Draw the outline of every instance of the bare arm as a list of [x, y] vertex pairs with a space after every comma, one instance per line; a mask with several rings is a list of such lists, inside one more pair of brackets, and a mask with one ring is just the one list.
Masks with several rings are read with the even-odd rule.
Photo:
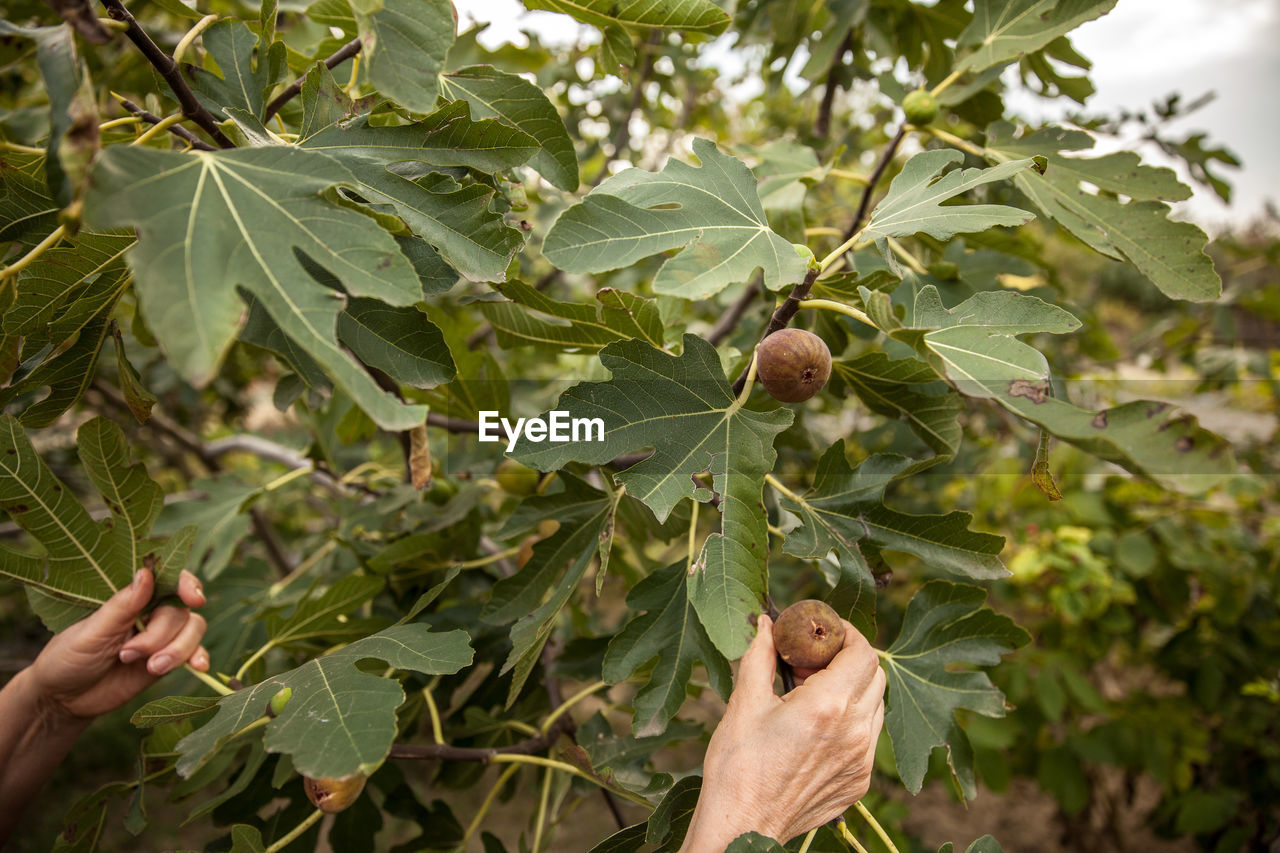
[[130, 701], [164, 674], [188, 661], [198, 670], [208, 669], [208, 654], [200, 645], [206, 625], [202, 617], [187, 608], [203, 605], [205, 598], [196, 577], [184, 571], [179, 583], [179, 596], [188, 607], [158, 606], [143, 632], [134, 634], [134, 624], [153, 594], [154, 580], [150, 571], [141, 569], [130, 586], [121, 590], [91, 615], [53, 637], [34, 662], [0, 689], [0, 846], [10, 836], [24, 812], [92, 719]]
[[703, 786], [681, 853], [721, 853], [734, 838], [751, 830], [784, 842], [838, 816], [868, 791], [874, 751], [883, 724], [885, 679], [874, 650], [856, 629], [845, 623], [845, 645], [826, 669], [810, 674], [794, 691], [780, 698], [773, 689], [776, 661], [771, 620], [762, 614], [757, 636], [740, 663], [738, 680], [725, 715], [711, 739], [704, 764]]

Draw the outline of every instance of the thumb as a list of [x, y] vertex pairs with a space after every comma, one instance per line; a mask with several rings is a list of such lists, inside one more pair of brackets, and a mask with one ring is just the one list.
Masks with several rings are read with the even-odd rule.
[[133, 581], [129, 586], [120, 589], [110, 598], [86, 621], [97, 632], [104, 636], [111, 636], [130, 629], [152, 596], [154, 585], [154, 577], [149, 569], [140, 569], [135, 573]]
[[776, 668], [776, 655], [772, 635], [772, 622], [767, 614], [761, 614], [757, 621], [757, 634], [746, 652], [741, 659], [734, 695], [742, 694], [744, 699], [754, 702], [765, 696], [774, 696], [773, 685]]

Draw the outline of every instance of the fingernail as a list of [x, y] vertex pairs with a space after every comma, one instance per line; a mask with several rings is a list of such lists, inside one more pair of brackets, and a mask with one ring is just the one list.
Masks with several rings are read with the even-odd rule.
[[119, 653], [119, 660], [124, 664], [130, 664], [138, 660], [141, 656], [141, 652], [135, 649], [122, 649]]
[[153, 657], [149, 660], [147, 665], [148, 671], [155, 675], [160, 675], [168, 672], [171, 667], [171, 657], [165, 654], [161, 654]]
[[131, 585], [135, 588], [139, 586], [141, 578], [141, 570], [138, 570], [134, 573]]

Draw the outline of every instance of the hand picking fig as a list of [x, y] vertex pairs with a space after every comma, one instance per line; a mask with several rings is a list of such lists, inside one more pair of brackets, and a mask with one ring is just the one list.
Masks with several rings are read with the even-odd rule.
[[772, 628], [775, 648], [782, 659], [794, 667], [804, 669], [823, 669], [843, 646], [844, 638], [844, 626], [838, 614], [827, 604], [819, 600], [807, 599], [793, 604], [780, 613]]
[[359, 772], [339, 779], [331, 778], [318, 778], [304, 777], [304, 788], [309, 799], [322, 813], [333, 814], [343, 811], [352, 805], [364, 789], [367, 777]]
[[757, 349], [757, 375], [768, 393], [781, 402], [800, 402], [810, 399], [825, 385], [830, 375], [832, 363], [830, 351], [821, 338], [805, 330], [786, 328], [765, 337]]

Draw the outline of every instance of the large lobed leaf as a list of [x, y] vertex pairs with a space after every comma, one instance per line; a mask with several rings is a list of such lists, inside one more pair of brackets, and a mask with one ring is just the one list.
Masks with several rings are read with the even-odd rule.
[[912, 157], [893, 180], [886, 195], [873, 211], [864, 233], [868, 238], [901, 237], [921, 233], [940, 239], [947, 239], [957, 234], [983, 231], [996, 226], [1018, 226], [1034, 218], [1033, 214], [1004, 205], [943, 205], [942, 203], [978, 186], [1011, 177], [1034, 166], [1032, 158], [1011, 161], [989, 169], [957, 169], [938, 177], [948, 165], [962, 161], [964, 155], [958, 151], [944, 149], [923, 152]]
[[691, 599], [716, 648], [733, 660], [743, 653], [754, 631], [748, 619], [761, 609], [768, 546], [767, 524], [761, 498], [763, 479], [776, 458], [772, 440], [793, 421], [790, 410], [753, 411], [736, 399], [713, 346], [695, 335], [684, 335], [684, 354], [676, 357], [636, 339], [614, 343], [601, 350], [600, 360], [613, 373], [611, 381], [578, 384], [561, 395], [556, 407], [574, 418], [600, 418], [604, 425], [602, 441], [523, 444], [512, 453], [518, 460], [543, 470], [557, 470], [572, 461], [599, 464], [649, 446], [653, 455], [617, 475], [629, 494], [644, 502], [664, 521], [681, 498], [710, 499], [712, 493], [696, 486], [692, 476], [710, 470], [714, 492], [721, 497], [722, 529], [709, 537], [688, 581]]
[[909, 602], [898, 637], [882, 655], [888, 685], [885, 724], [891, 738], [899, 774], [907, 788], [914, 793], [920, 792], [932, 749], [940, 745], [948, 748], [948, 762], [969, 799], [976, 795], [968, 738], [955, 720], [955, 710], [963, 708], [991, 717], [1005, 716], [1005, 698], [984, 672], [958, 670], [956, 664], [996, 665], [1003, 655], [1029, 642], [1030, 636], [1008, 618], [982, 606], [987, 594], [982, 588], [936, 580], [926, 583]]
[[975, 72], [1037, 51], [1084, 23], [1109, 12], [1118, 0], [976, 0], [973, 20], [958, 38], [957, 47], [971, 50], [958, 64], [958, 70]]
[[324, 201], [319, 194], [336, 184], [353, 182], [350, 172], [329, 156], [285, 146], [185, 154], [114, 145], [99, 158], [86, 199], [85, 221], [106, 227], [135, 226], [139, 242], [128, 256], [145, 315], [175, 366], [188, 379], [201, 385], [211, 379], [241, 323], [243, 305], [235, 290], [242, 286], [256, 298], [285, 333], [326, 369], [327, 374], [382, 427], [402, 430], [423, 422], [424, 407], [405, 405], [388, 393], [337, 343], [335, 321], [345, 302], [343, 295], [315, 281], [303, 259], [331, 274], [350, 295], [370, 297], [395, 305], [410, 305], [421, 297], [417, 275], [391, 236], [367, 217]]
[[1166, 402], [1142, 400], [1103, 410], [1083, 409], [1053, 395], [1048, 364], [1042, 353], [1014, 336], [1026, 333], [1066, 333], [1080, 325], [1067, 311], [1027, 295], [1008, 291], [980, 292], [951, 310], [945, 308], [936, 289], [931, 285], [919, 289], [909, 319], [913, 328], [892, 330], [892, 336], [912, 342], [920, 353], [961, 392], [972, 397], [991, 399], [1058, 437], [1121, 467], [1174, 489], [1200, 491], [1210, 488], [1234, 470], [1235, 463], [1226, 440], [1199, 427], [1192, 416], [1176, 414]]
[[439, 77], [441, 91], [446, 96], [465, 100], [478, 118], [495, 118], [527, 134], [538, 143], [539, 148], [530, 161], [530, 165], [555, 186], [567, 192], [575, 192], [579, 185], [578, 163], [572, 139], [555, 108], [541, 89], [518, 75], [507, 73], [488, 66], [468, 66]]
[[539, 657], [560, 613], [597, 555], [601, 558], [601, 575], [605, 571], [612, 541], [615, 500], [564, 471], [559, 476], [565, 485], [564, 491], [550, 495], [534, 496], [525, 501], [503, 530], [508, 534], [525, 529], [541, 520], [554, 519], [561, 525], [554, 533], [534, 545], [531, 558], [519, 572], [497, 582], [481, 614], [483, 621], [498, 624], [517, 620], [511, 631], [512, 649], [500, 672], [514, 671], [507, 704], [514, 703]]
[[456, 34], [456, 13], [450, 0], [351, 0], [350, 4], [365, 51], [369, 81], [384, 95], [413, 111], [428, 112], [433, 109], [438, 92], [437, 75], [443, 70], [445, 58]]
[[397, 733], [395, 712], [406, 696], [398, 681], [363, 672], [355, 664], [373, 658], [391, 667], [429, 674], [452, 674], [471, 663], [472, 653], [466, 633], [457, 630], [436, 634], [420, 623], [392, 627], [220, 699], [214, 717], [177, 744], [179, 774], [187, 778], [208, 761], [227, 739], [265, 714], [270, 700], [283, 688], [291, 688], [291, 697], [281, 713], [267, 724], [264, 744], [268, 752], [288, 753], [297, 771], [311, 777], [342, 777], [356, 772], [371, 773], [386, 756]]
[[818, 463], [812, 489], [797, 500], [784, 496], [784, 505], [798, 514], [804, 524], [789, 534], [784, 548], [787, 553], [804, 557], [824, 557], [833, 548], [855, 560], [859, 541], [865, 539], [879, 548], [914, 554], [933, 569], [967, 578], [992, 579], [1009, 575], [998, 556], [1003, 546], [1003, 537], [967, 529], [972, 516], [959, 510], [945, 515], [911, 515], [894, 510], [883, 504], [886, 486], [911, 468], [912, 459], [888, 454], [875, 454], [854, 468], [846, 459], [843, 439], [830, 446]]
[[657, 292], [692, 299], [706, 299], [733, 283], [746, 281], [755, 269], [763, 269], [765, 286], [775, 290], [802, 280], [808, 267], [791, 243], [771, 229], [751, 172], [740, 160], [721, 152], [712, 141], [696, 138], [692, 147], [701, 164], [698, 168], [672, 158], [659, 174], [635, 168], [624, 170], [596, 187], [583, 201], [560, 214], [542, 246], [548, 260], [568, 272], [596, 273], [628, 266], [657, 253], [680, 248], [684, 249], [663, 264], [652, 285]]
[[110, 510], [111, 517], [100, 522], [93, 519], [71, 491], [48, 469], [15, 419], [0, 414], [0, 507], [42, 546], [44, 554], [35, 556], [0, 547], [0, 577], [26, 585], [36, 612], [50, 630], [59, 631], [87, 615], [131, 581], [137, 568], [152, 568], [161, 589], [172, 590], [194, 537], [194, 527], [184, 527], [166, 540], [147, 537], [164, 501], [161, 489], [147, 474], [141, 463], [131, 463], [128, 445], [119, 427], [102, 417], [82, 424], [77, 434], [79, 454], [90, 480]]
[[701, 662], [714, 689], [727, 701], [732, 684], [728, 663], [712, 643], [689, 601], [683, 561], [654, 572], [634, 586], [628, 594], [627, 605], [632, 611], [642, 611], [611, 639], [603, 663], [603, 679], [616, 684], [628, 678], [645, 663], [656, 657], [656, 663], [634, 699], [633, 731], [638, 738], [663, 733], [684, 702], [694, 663]]
[[[1169, 298], [1205, 301], [1220, 297], [1222, 283], [1204, 249], [1209, 237], [1196, 225], [1169, 219], [1170, 207], [1163, 202], [1187, 199], [1191, 194], [1170, 169], [1145, 166], [1133, 152], [1118, 152], [1093, 159], [1062, 154], [1093, 148], [1093, 138], [1083, 131], [1047, 127], [1018, 137], [1012, 124], [1001, 122], [988, 126], [987, 156], [993, 163], [1030, 155], [1045, 157], [1050, 165], [1043, 174], [1020, 172], [1014, 176], [1015, 185], [1046, 214], [1092, 248], [1109, 257], [1130, 262]], [[1086, 184], [1097, 188], [1097, 192], [1086, 190]]]
[[611, 288], [602, 288], [595, 293], [596, 305], [560, 302], [517, 280], [492, 285], [511, 301], [479, 303], [480, 310], [494, 329], [499, 345], [505, 349], [528, 346], [559, 351], [594, 352], [611, 343], [634, 338], [643, 340], [658, 348], [663, 345], [665, 327], [655, 302], [630, 292]]
[[526, 7], [565, 13], [582, 22], [603, 28], [620, 27], [631, 29], [677, 29], [689, 33], [697, 33], [713, 36], [722, 33], [730, 23], [730, 16], [710, 0], [588, 0], [524, 0]]

